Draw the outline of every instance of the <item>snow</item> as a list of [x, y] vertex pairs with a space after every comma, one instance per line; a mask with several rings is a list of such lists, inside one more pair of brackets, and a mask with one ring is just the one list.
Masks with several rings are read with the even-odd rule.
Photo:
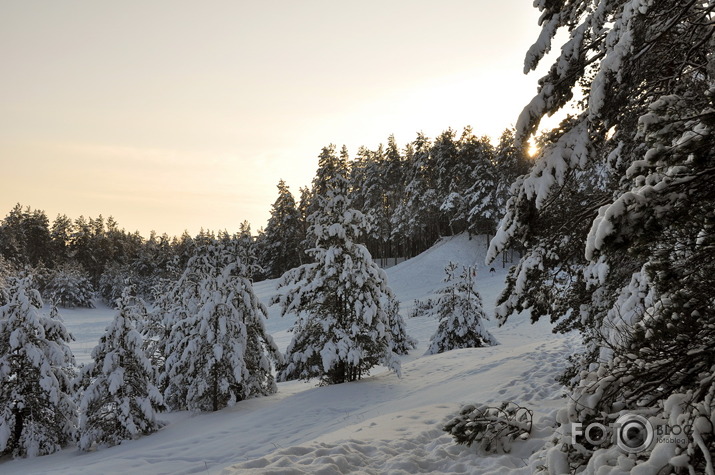
[[555, 14], [544, 24], [537, 40], [529, 49], [525, 57], [523, 73], [526, 74], [535, 69], [538, 63], [551, 49], [551, 42], [559, 26], [561, 18], [559, 14]]
[[[416, 349], [402, 359], [402, 378], [382, 366], [360, 381], [323, 387], [299, 381], [279, 383], [277, 394], [238, 402], [235, 406], [213, 413], [174, 412], [158, 416], [168, 424], [155, 434], [83, 454], [72, 446], [52, 455], [18, 460], [0, 459], [0, 471], [4, 474], [108, 474], [131, 473], [154, 474], [335, 473], [530, 473], [529, 458], [552, 435], [556, 414], [563, 405], [563, 388], [554, 381], [580, 343], [576, 335], [553, 335], [548, 321], [531, 325], [528, 313], [513, 317], [502, 327], [497, 327], [493, 318], [484, 325], [501, 342], [499, 346], [448, 351], [439, 355], [423, 356], [438, 322], [434, 317], [407, 318], [416, 299], [430, 299], [443, 284], [443, 268], [450, 260], [461, 265], [482, 264], [487, 251], [485, 237], [458, 236], [444, 239], [423, 254], [386, 270], [389, 284], [400, 302], [408, 333], [420, 341]], [[497, 404], [502, 401], [513, 401], [534, 411], [534, 429], [529, 440], [514, 443], [511, 454], [479, 457], [474, 448], [459, 446], [441, 428], [446, 418], [468, 403]], [[79, 361], [90, 361], [89, 353], [115, 312], [97, 302], [97, 309], [61, 310], [62, 318], [76, 339], [71, 345]], [[492, 317], [494, 302], [503, 288], [506, 270], [496, 266], [494, 274], [480, 266], [475, 285], [482, 296], [486, 312]], [[268, 308], [267, 330], [282, 351], [288, 346], [293, 318], [281, 318], [279, 305]], [[267, 304], [275, 292], [277, 280], [259, 282], [253, 287], [260, 300]]]

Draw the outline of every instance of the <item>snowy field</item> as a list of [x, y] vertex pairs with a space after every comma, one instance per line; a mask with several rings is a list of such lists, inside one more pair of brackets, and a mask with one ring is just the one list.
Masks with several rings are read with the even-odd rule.
[[[554, 380], [564, 367], [568, 356], [579, 348], [579, 339], [574, 335], [553, 335], [547, 321], [531, 325], [527, 314], [512, 318], [504, 327], [498, 328], [493, 320], [485, 325], [501, 344], [495, 347], [459, 350], [423, 357], [438, 321], [427, 317], [407, 318], [415, 299], [430, 298], [441, 285], [447, 261], [478, 266], [477, 286], [489, 313], [504, 284], [505, 270], [496, 265], [494, 274], [484, 267], [485, 238], [469, 240], [465, 235], [443, 240], [422, 255], [387, 269], [389, 284], [400, 300], [409, 333], [419, 340], [419, 346], [403, 359], [403, 377], [381, 368], [360, 382], [317, 388], [314, 382], [278, 383], [278, 394], [246, 401], [216, 413], [173, 413], [163, 415], [168, 425], [154, 435], [85, 454], [72, 447], [52, 455], [22, 460], [0, 461], [1, 474], [173, 474], [322, 473], [406, 473], [528, 473], [527, 460], [553, 431], [555, 411], [563, 404], [561, 387]], [[476, 455], [474, 449], [456, 445], [440, 428], [445, 418], [467, 403], [496, 403], [509, 400], [534, 410], [534, 428], [531, 439], [515, 444], [511, 454], [485, 457]], [[76, 339], [72, 346], [78, 362], [90, 361], [90, 353], [114, 312], [98, 303], [97, 309], [65, 310], [60, 313]], [[290, 339], [291, 319], [279, 317], [279, 308], [272, 307], [266, 327], [284, 351]], [[256, 283], [255, 290], [266, 304], [275, 290], [276, 280]]]

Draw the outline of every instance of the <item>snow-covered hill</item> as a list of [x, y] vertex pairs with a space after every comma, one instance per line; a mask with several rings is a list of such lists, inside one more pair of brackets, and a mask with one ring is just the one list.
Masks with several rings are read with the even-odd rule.
[[[240, 402], [234, 407], [214, 413], [172, 413], [164, 417], [170, 423], [158, 433], [114, 447], [84, 454], [72, 447], [53, 455], [24, 460], [0, 461], [0, 474], [200, 473], [204, 474], [263, 473], [527, 473], [525, 461], [550, 433], [554, 411], [562, 404], [560, 387], [554, 380], [579, 342], [575, 336], [553, 335], [546, 321], [533, 326], [523, 314], [498, 329], [493, 321], [486, 324], [502, 345], [487, 348], [458, 350], [431, 356], [422, 356], [438, 322], [428, 317], [407, 319], [408, 331], [420, 341], [419, 347], [403, 360], [403, 378], [380, 369], [362, 381], [327, 387], [301, 382], [280, 383], [277, 395]], [[485, 238], [471, 239], [464, 235], [442, 240], [427, 252], [387, 270], [389, 282], [402, 304], [405, 317], [416, 299], [429, 298], [441, 285], [444, 267], [449, 260], [466, 265], [481, 264], [476, 282], [488, 311], [503, 286], [505, 271], [499, 267], [493, 274], [484, 269]], [[440, 428], [445, 417], [458, 410], [462, 403], [510, 400], [534, 409], [536, 424], [532, 439], [516, 446], [510, 455], [479, 457], [471, 449], [456, 445]], [[64, 311], [64, 319], [77, 338], [74, 347], [79, 361], [88, 361], [90, 349], [112, 315], [112, 310], [102, 307], [91, 310]], [[279, 308], [271, 308], [268, 326], [282, 350], [288, 345], [291, 319], [279, 317]], [[266, 304], [275, 290], [276, 281], [256, 283], [256, 291]]]

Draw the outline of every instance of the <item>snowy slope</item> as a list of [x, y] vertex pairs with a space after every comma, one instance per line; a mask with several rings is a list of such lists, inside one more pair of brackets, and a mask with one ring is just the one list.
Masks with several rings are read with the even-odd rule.
[[[427, 473], [526, 473], [525, 461], [550, 433], [554, 411], [562, 404], [560, 387], [553, 381], [578, 343], [576, 337], [552, 335], [546, 322], [531, 326], [527, 316], [518, 316], [500, 329], [491, 321], [486, 325], [502, 344], [495, 347], [459, 350], [431, 356], [422, 356], [438, 322], [425, 317], [406, 320], [408, 331], [420, 341], [419, 347], [403, 360], [403, 378], [381, 369], [362, 381], [327, 387], [301, 382], [280, 383], [277, 395], [245, 401], [216, 413], [189, 414], [185, 412], [165, 415], [169, 425], [156, 434], [111, 448], [84, 454], [71, 447], [57, 454], [33, 459], [0, 461], [0, 474], [209, 473]], [[452, 439], [439, 429], [446, 416], [457, 411], [461, 403], [498, 401], [511, 400], [534, 409], [536, 425], [532, 439], [516, 446], [511, 455], [478, 457], [473, 450], [453, 444]], [[404, 316], [416, 298], [429, 298], [441, 284], [444, 265], [450, 260], [467, 265], [482, 263], [485, 251], [484, 238], [469, 240], [465, 235], [443, 240], [421, 255], [387, 270], [389, 284], [403, 303]], [[74, 349], [84, 350], [100, 325], [100, 333], [113, 313], [107, 308], [63, 312], [64, 319], [78, 338]], [[502, 288], [505, 271], [497, 268], [497, 273], [479, 272], [477, 283], [488, 311]], [[279, 309], [271, 307], [268, 328], [283, 350], [289, 342], [291, 318], [279, 318]], [[274, 292], [276, 281], [256, 283], [256, 290], [266, 303]]]

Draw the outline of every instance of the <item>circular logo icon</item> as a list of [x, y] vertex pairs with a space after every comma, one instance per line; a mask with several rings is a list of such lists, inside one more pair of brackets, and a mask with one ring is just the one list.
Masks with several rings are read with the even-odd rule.
[[638, 453], [648, 449], [654, 441], [654, 428], [644, 416], [629, 414], [618, 417], [615, 424], [618, 447], [626, 453]]

